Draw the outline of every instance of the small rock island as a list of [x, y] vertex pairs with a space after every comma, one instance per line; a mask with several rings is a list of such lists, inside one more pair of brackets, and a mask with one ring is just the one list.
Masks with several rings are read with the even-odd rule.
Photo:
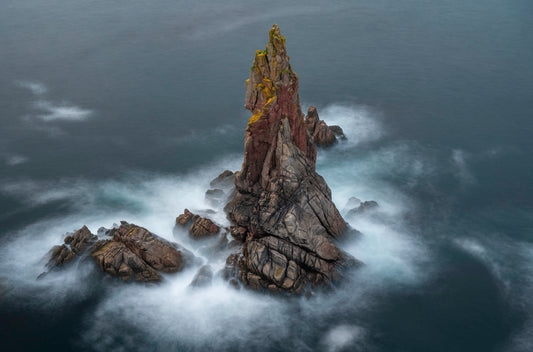
[[[269, 34], [269, 40], [265, 50], [257, 50], [249, 78], [246, 82], [246, 98], [245, 107], [253, 113], [246, 128], [244, 162], [241, 171], [236, 173], [234, 197], [225, 208], [232, 223], [238, 228], [238, 232], [246, 234], [242, 252], [228, 258], [228, 265], [235, 267], [231, 271], [245, 284], [256, 289], [262, 288], [274, 291], [300, 292], [309, 285], [328, 284], [339, 279], [342, 267], [354, 262], [332, 242], [346, 231], [347, 226], [331, 198], [331, 191], [323, 178], [315, 172], [316, 150], [313, 140], [322, 133], [309, 133], [300, 104], [298, 77], [291, 67], [285, 45], [285, 38], [281, 35], [278, 25], [274, 25]], [[309, 126], [314, 130], [319, 121], [316, 109], [310, 108], [311, 115]]]
[[[213, 250], [233, 248], [224, 268], [219, 274], [237, 287], [244, 286], [255, 290], [295, 294], [307, 293], [318, 287], [327, 288], [341, 279], [346, 268], [355, 266], [361, 263], [345, 253], [335, 243], [346, 233], [353, 233], [332, 201], [331, 192], [325, 181], [315, 170], [317, 146], [326, 147], [345, 137], [340, 126], [329, 126], [319, 118], [315, 107], [310, 107], [306, 117], [302, 112], [299, 95], [299, 79], [290, 64], [285, 45], [285, 40], [276, 24], [270, 31], [266, 49], [257, 51], [246, 84], [245, 106], [252, 114], [245, 131], [244, 161], [241, 170], [235, 173], [226, 170], [210, 183], [215, 189], [206, 191], [206, 198], [210, 198], [214, 204], [223, 205], [231, 224], [230, 228], [224, 228], [206, 217], [194, 214], [187, 209], [176, 220], [176, 227], [188, 226], [190, 237], [199, 241], [219, 236], [221, 240]], [[58, 270], [79, 258], [90, 257], [102, 272], [129, 282], [157, 282], [162, 280], [161, 273], [177, 273], [188, 265], [199, 263], [192, 253], [179, 245], [165, 240], [139, 226], [122, 222], [120, 226], [99, 230], [98, 236], [93, 235], [85, 225], [75, 233], [66, 237], [63, 245], [52, 248], [47, 266], [51, 270]], [[213, 275], [209, 266], [204, 264], [190, 286], [207, 285]], [[229, 244], [226, 238], [230, 233], [233, 239]]]

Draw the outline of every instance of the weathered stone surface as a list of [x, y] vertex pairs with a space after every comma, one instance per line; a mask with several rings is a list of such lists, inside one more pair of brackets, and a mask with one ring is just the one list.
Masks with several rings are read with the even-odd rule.
[[342, 139], [346, 139], [346, 137], [343, 130], [340, 126], [336, 125], [332, 125], [328, 128], [334, 133], [337, 138]]
[[176, 272], [181, 270], [184, 265], [182, 253], [171, 244], [155, 235], [146, 229], [133, 224], [122, 222], [121, 226], [117, 229], [112, 230], [113, 240], [122, 243], [131, 251], [150, 266], [158, 271], [167, 272]]
[[216, 235], [220, 232], [220, 227], [207, 217], [202, 217], [198, 215], [192, 214], [188, 209], [184, 209], [184, 214], [182, 214], [176, 218], [176, 225], [186, 226], [189, 222], [193, 222], [192, 223], [189, 229], [189, 234], [194, 238], [200, 238], [212, 236]]
[[54, 246], [52, 249], [51, 257], [49, 262], [49, 266], [61, 266], [71, 261], [77, 256], [64, 244], [63, 244], [59, 246]]
[[[50, 261], [48, 265], [53, 268], [60, 267], [78, 257], [90, 255], [101, 270], [106, 273], [120, 278], [125, 281], [139, 281], [152, 282], [161, 280], [160, 272], [180, 272], [186, 263], [194, 261], [194, 256], [189, 252], [175, 244], [170, 243], [152, 233], [144, 228], [123, 221], [119, 227], [108, 230], [104, 228], [99, 228], [99, 233], [107, 239], [99, 241], [97, 236], [92, 235], [85, 226], [72, 235], [65, 238], [65, 244], [53, 247]], [[39, 275], [43, 277], [46, 273]]]
[[74, 259], [84, 254], [87, 248], [92, 245], [97, 241], [97, 237], [91, 233], [89, 229], [84, 225], [82, 228], [78, 230], [72, 235], [67, 235], [64, 240], [64, 244], [52, 248], [51, 257], [48, 264], [49, 267], [58, 267], [68, 263]]
[[[336, 136], [332, 129], [330, 129], [324, 121], [320, 120], [316, 109], [313, 105], [308, 109], [308, 113], [305, 119], [305, 125], [310, 137], [311, 142], [317, 145], [322, 147], [329, 146], [336, 142]], [[342, 128], [341, 131], [342, 134]]]
[[196, 216], [189, 230], [190, 235], [194, 238], [200, 238], [217, 235], [220, 229], [220, 227], [207, 218], [203, 217]]
[[91, 254], [101, 271], [120, 278], [125, 281], [131, 281], [132, 279], [139, 282], [156, 282], [161, 280], [161, 275], [151, 267], [137, 255], [133, 252], [123, 243], [110, 240], [105, 240], [97, 242]]
[[245, 227], [233, 226], [231, 226], [230, 229], [230, 233], [234, 239], [235, 237], [235, 239], [240, 242], [244, 242], [246, 238], [247, 230]]
[[250, 188], [257, 184], [262, 177], [265, 163], [269, 164], [274, 162], [274, 156], [271, 149], [277, 137], [282, 117], [287, 118], [290, 126], [292, 143], [311, 161], [313, 166], [316, 158], [316, 151], [314, 145], [309, 141], [303, 120], [303, 115], [300, 104], [298, 76], [293, 72], [285, 47], [285, 39], [281, 34], [278, 28], [275, 24], [269, 33], [269, 40], [265, 50], [258, 50], [251, 68], [250, 77], [246, 82], [246, 91], [245, 108], [251, 111], [252, 115], [245, 132], [245, 145], [244, 162], [241, 172], [237, 173], [235, 184], [239, 183], [240, 188]]
[[335, 246], [334, 240], [343, 234], [347, 226], [331, 199], [331, 191], [322, 177], [315, 172], [316, 151], [313, 143], [307, 132], [299, 101], [297, 76], [292, 70], [285, 48], [285, 40], [275, 24], [271, 30], [266, 50], [257, 52], [249, 79], [246, 83], [246, 108], [252, 111], [253, 115], [246, 129], [244, 163], [242, 169], [236, 176], [234, 197], [226, 207], [230, 221], [235, 225], [231, 231], [233, 237], [245, 239], [242, 252], [228, 257], [224, 273], [226, 277], [236, 277], [250, 288], [299, 293], [311, 285], [320, 284], [328, 285], [338, 279], [343, 268], [355, 262]]
[[176, 225], [179, 225], [184, 226], [192, 220], [194, 216], [193, 212], [192, 214], [188, 209], [185, 209], [183, 214], [179, 215], [176, 219]]

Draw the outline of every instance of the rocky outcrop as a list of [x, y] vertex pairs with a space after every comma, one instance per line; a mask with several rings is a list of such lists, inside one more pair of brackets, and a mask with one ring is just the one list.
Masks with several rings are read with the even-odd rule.
[[346, 137], [343, 130], [340, 126], [336, 125], [331, 125], [327, 127], [330, 129], [335, 135], [336, 137], [337, 138], [342, 140], [347, 138]]
[[161, 275], [138, 256], [129, 249], [125, 244], [111, 240], [106, 240], [97, 242], [91, 254], [101, 271], [126, 281], [132, 281], [130, 280], [149, 282], [156, 282], [161, 280]]
[[269, 39], [266, 49], [257, 51], [249, 78], [246, 82], [246, 106], [253, 114], [246, 128], [244, 162], [241, 171], [236, 173], [234, 198], [225, 206], [230, 220], [234, 225], [231, 232], [234, 237], [244, 241], [242, 252], [229, 257], [226, 264], [225, 277], [235, 276], [247, 286], [257, 289], [300, 293], [311, 285], [322, 284], [328, 285], [340, 278], [343, 268], [356, 262], [339, 249], [333, 242], [345, 232], [346, 225], [331, 199], [331, 191], [322, 177], [315, 172], [316, 150], [312, 140], [308, 135], [300, 105], [298, 89], [298, 77], [292, 70], [285, 47], [285, 38], [281, 35], [278, 27], [274, 25], [269, 34]]
[[155, 235], [146, 229], [133, 224], [122, 222], [120, 227], [111, 231], [113, 237], [113, 241], [122, 243], [133, 253], [145, 262], [151, 267], [158, 271], [171, 273], [180, 271], [184, 265], [184, 257], [181, 251], [176, 249], [174, 245]]
[[190, 222], [189, 233], [192, 237], [197, 239], [216, 235], [220, 232], [220, 227], [207, 217], [202, 217], [198, 215], [193, 214], [187, 209], [185, 209], [183, 214], [179, 215], [176, 219], [176, 226], [187, 226]]
[[329, 146], [333, 144], [338, 140], [336, 138], [345, 139], [344, 133], [341, 127], [336, 125], [332, 126], [328, 126], [324, 121], [319, 119], [318, 113], [315, 107], [311, 106], [308, 110], [308, 114], [305, 118], [305, 125], [307, 130], [310, 137], [311, 142], [321, 147]]
[[49, 263], [51, 267], [57, 268], [71, 261], [76, 257], [91, 256], [101, 271], [126, 281], [156, 282], [161, 280], [160, 272], [169, 273], [181, 271], [185, 264], [194, 260], [194, 256], [189, 252], [175, 244], [165, 241], [144, 228], [123, 221], [119, 227], [104, 232], [106, 239], [98, 240], [98, 237], [92, 234], [87, 227], [83, 227], [71, 236], [67, 236], [63, 245], [54, 247]]
[[51, 251], [51, 257], [48, 263], [48, 267], [59, 267], [65, 264], [72, 262], [74, 259], [83, 255], [88, 247], [92, 246], [97, 240], [97, 236], [93, 235], [87, 227], [83, 226], [81, 229], [77, 230], [74, 234], [66, 236], [62, 245], [53, 247]]

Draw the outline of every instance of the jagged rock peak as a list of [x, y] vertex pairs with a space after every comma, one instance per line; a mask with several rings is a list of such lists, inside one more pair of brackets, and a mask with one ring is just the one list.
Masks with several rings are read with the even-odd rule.
[[308, 139], [299, 97], [299, 86], [298, 77], [290, 65], [285, 45], [285, 39], [281, 34], [278, 26], [274, 25], [269, 33], [269, 39], [265, 50], [258, 50], [255, 55], [254, 61], [250, 71], [250, 78], [246, 80], [246, 86], [245, 107], [253, 113], [246, 130], [245, 141], [245, 158], [242, 171], [239, 176], [242, 181], [241, 185], [246, 188], [252, 187], [255, 183], [260, 182], [263, 175], [276, 166], [276, 155], [269, 149], [275, 145], [282, 118], [288, 118], [292, 135], [292, 141], [306, 156], [314, 167], [316, 156], [316, 150], [313, 144]]
[[233, 197], [225, 208], [233, 227], [232, 234], [243, 244], [240, 252], [228, 257], [225, 276], [238, 278], [245, 285], [255, 289], [282, 292], [302, 293], [310, 287], [317, 285], [328, 286], [340, 279], [345, 268], [357, 262], [337, 247], [334, 242], [346, 231], [346, 224], [332, 201], [331, 192], [325, 181], [315, 170], [316, 150], [305, 125], [298, 93], [298, 78], [291, 68], [285, 46], [285, 39], [275, 24], [269, 34], [269, 40], [265, 50], [256, 52], [250, 76], [246, 83], [246, 106], [253, 114], [246, 128], [244, 161], [241, 171], [236, 173]]

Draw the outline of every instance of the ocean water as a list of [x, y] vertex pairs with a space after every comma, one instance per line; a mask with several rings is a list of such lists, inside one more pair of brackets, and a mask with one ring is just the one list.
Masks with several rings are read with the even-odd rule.
[[[527, 0], [439, 1], [416, 0], [255, 2], [243, 1], [79, 1], [3, 0], [0, 11], [0, 351], [249, 351], [482, 351], [524, 352], [533, 350], [533, 20], [533, 3]], [[185, 209], [213, 209], [216, 222], [228, 224], [223, 210], [208, 203], [203, 196], [210, 180], [225, 169], [238, 170], [242, 162], [243, 136], [249, 113], [243, 108], [244, 84], [255, 50], [264, 48], [271, 25], [277, 22], [286, 38], [291, 64], [299, 76], [303, 110], [314, 104], [323, 120], [343, 127], [348, 140], [318, 151], [317, 171], [327, 180], [340, 213], [363, 235], [338, 244], [346, 251], [366, 263], [331, 293], [318, 293], [310, 298], [286, 298], [233, 289], [219, 277], [209, 287], [192, 289], [188, 286], [198, 267], [170, 276], [159, 286], [125, 285], [101, 278], [86, 261], [37, 281], [50, 248], [61, 242], [66, 233], [87, 225], [93, 232], [123, 220], [138, 224], [169, 240], [179, 242], [216, 269], [222, 269], [226, 253], [208, 251], [210, 243], [192, 241], [184, 231], [173, 231], [175, 217]], [[379, 202], [376, 211], [349, 217], [348, 199], [352, 197]]]

